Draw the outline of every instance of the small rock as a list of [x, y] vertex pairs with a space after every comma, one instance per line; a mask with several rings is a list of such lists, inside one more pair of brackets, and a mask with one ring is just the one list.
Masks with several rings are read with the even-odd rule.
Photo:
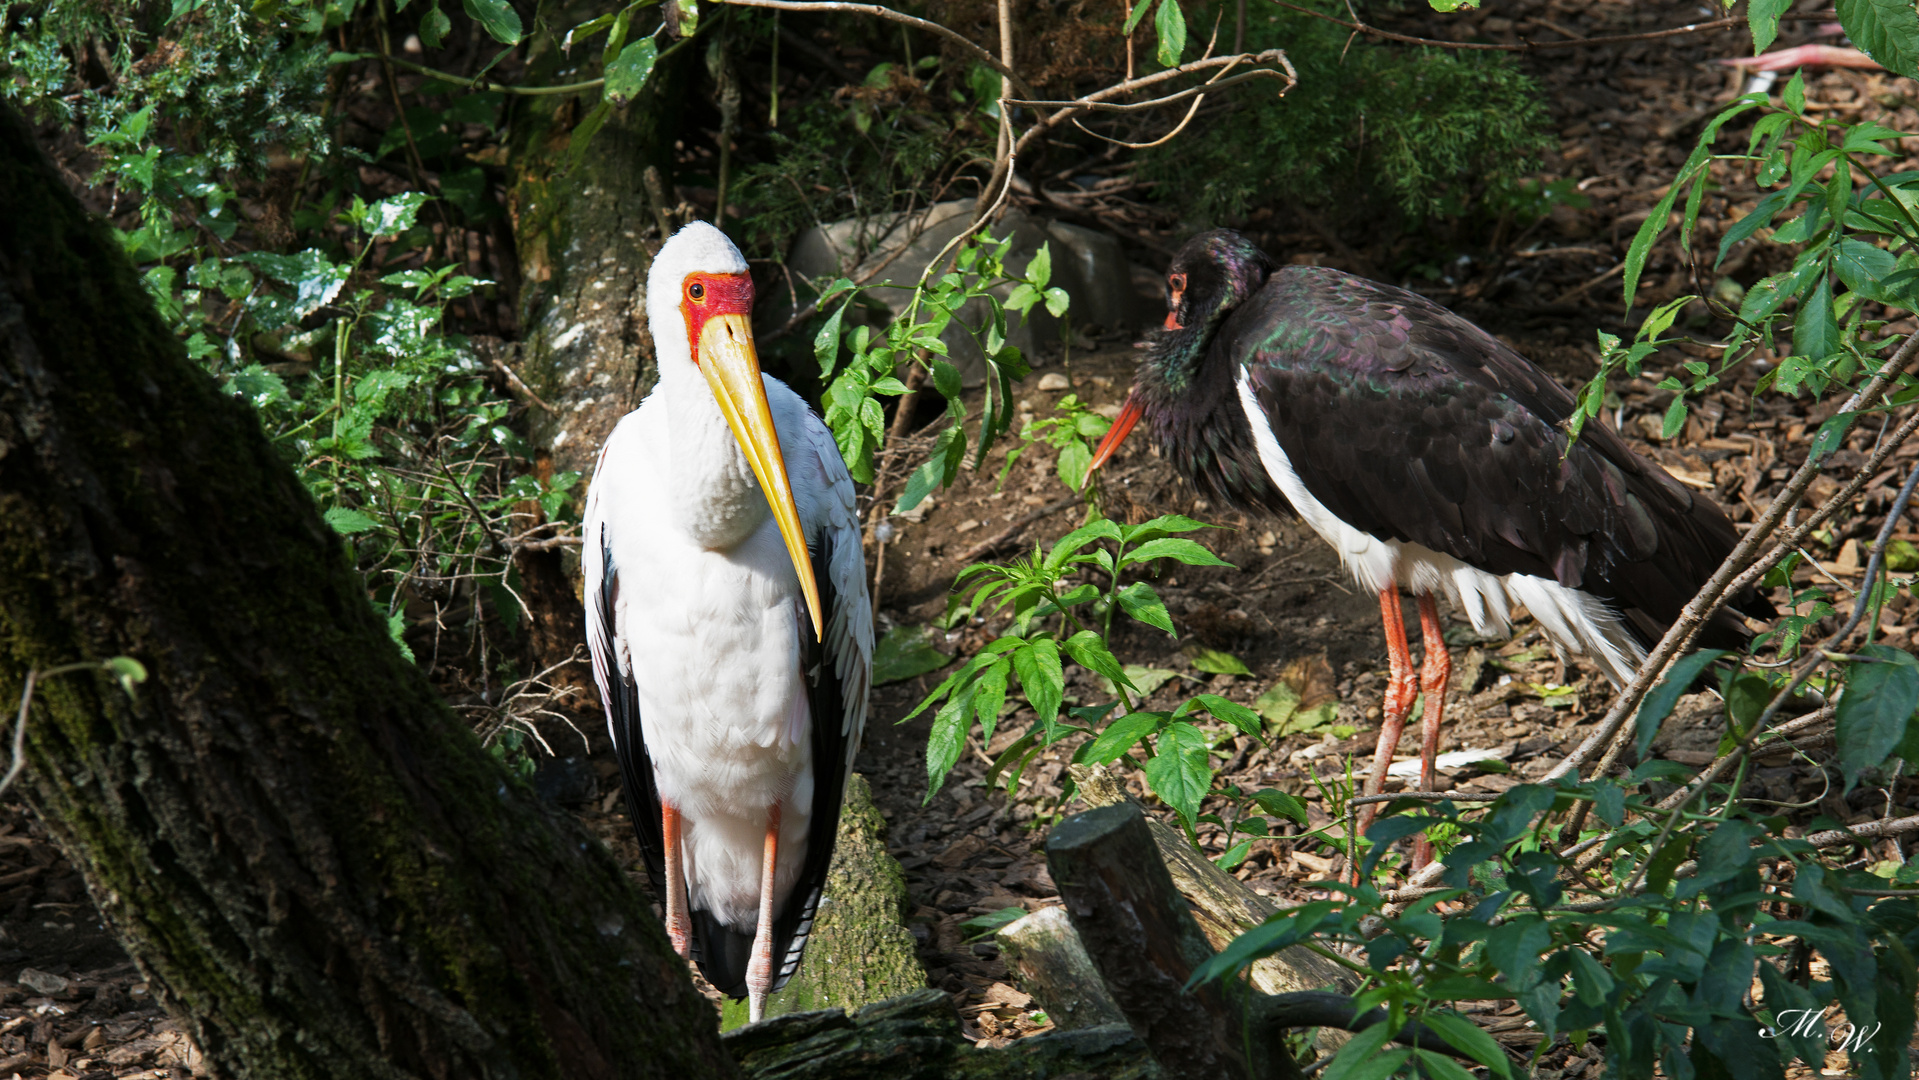
[[1122, 411], [1122, 406], [1116, 403], [1109, 403], [1095, 407], [1092, 411], [1096, 414], [1111, 420], [1116, 420]]
[[1070, 382], [1065, 374], [1058, 372], [1049, 372], [1041, 377], [1037, 385], [1039, 391], [1062, 391], [1070, 389]]
[[69, 979], [34, 968], [25, 968], [21, 972], [16, 981], [21, 985], [45, 996], [57, 996], [66, 992], [71, 984]]
[[981, 526], [981, 522], [975, 519], [968, 519], [955, 527], [955, 533], [960, 534], [964, 534], [977, 529]]

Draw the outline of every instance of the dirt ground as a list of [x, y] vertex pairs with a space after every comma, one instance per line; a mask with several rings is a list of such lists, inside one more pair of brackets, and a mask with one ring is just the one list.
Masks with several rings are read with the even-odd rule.
[[[1587, 206], [1562, 206], [1533, 226], [1494, 225], [1488, 235], [1462, 235], [1440, 278], [1396, 276], [1407, 241], [1333, 230], [1298, 212], [1257, 215], [1247, 230], [1281, 260], [1336, 266], [1409, 286], [1471, 317], [1572, 386], [1594, 371], [1593, 330], [1629, 331], [1616, 289], [1624, 248], [1713, 111], [1739, 90], [1741, 77], [1713, 62], [1750, 48], [1743, 29], [1635, 44], [1521, 56], [1547, 90], [1562, 142], [1543, 179], [1574, 178]], [[1178, 672], [1149, 702], [1161, 708], [1201, 687], [1249, 704], [1287, 676], [1306, 700], [1335, 702], [1333, 723], [1261, 744], [1241, 736], [1216, 761], [1226, 782], [1291, 791], [1324, 820], [1319, 786], [1369, 769], [1386, 666], [1376, 600], [1352, 586], [1329, 549], [1295, 521], [1250, 520], [1205, 504], [1136, 438], [1115, 464], [1108, 513], [1133, 520], [1176, 510], [1222, 526], [1204, 537], [1235, 569], [1181, 567], [1156, 583], [1182, 636], [1127, 629], [1114, 642], [1122, 661]], [[991, 1042], [1044, 1029], [989, 942], [967, 943], [960, 923], [1010, 906], [1033, 910], [1059, 901], [1038, 848], [1047, 824], [1074, 807], [1058, 802], [1067, 746], [1037, 761], [1013, 798], [985, 788], [987, 761], [1026, 728], [1030, 713], [1006, 716], [993, 747], [971, 747], [939, 795], [924, 807], [926, 717], [898, 725], [938, 675], [878, 687], [859, 768], [870, 780], [911, 887], [910, 918], [930, 984], [953, 993], [972, 1037]], [[102, 928], [78, 877], [24, 807], [0, 806], [0, 1077], [122, 1078], [190, 1075], [196, 1062], [189, 1040], [152, 1002], [142, 978]], [[1590, 665], [1559, 663], [1523, 619], [1509, 641], [1481, 641], [1447, 612], [1457, 678], [1441, 749], [1478, 748], [1506, 762], [1508, 773], [1465, 768], [1441, 774], [1442, 786], [1495, 792], [1543, 772], [1602, 714], [1610, 692]], [[1650, 377], [1625, 386], [1615, 419], [1638, 449], [1748, 522], [1805, 452], [1806, 436], [1830, 404], [1750, 406], [1751, 370], [1700, 407], [1677, 440], [1649, 441], [1667, 402]], [[1077, 525], [1071, 508], [1026, 520], [1064, 494], [1045, 455], [1031, 454], [996, 491], [991, 470], [940, 495], [921, 521], [901, 523], [888, 549], [880, 597], [881, 627], [927, 625], [944, 613], [948, 588], [969, 547], [1025, 521], [995, 554], [1005, 558]], [[1525, 0], [1445, 20], [1407, 13], [1395, 30], [1498, 41], [1652, 30], [1718, 14], [1699, 4]], [[1852, 823], [1919, 808], [1919, 779], [1837, 798], [1818, 768], [1802, 763], [1757, 769], [1747, 793], [1784, 804], [1800, 828], [1817, 816]], [[1128, 391], [1136, 355], [1127, 335], [1107, 335], [1093, 351], [1047, 361], [1019, 392], [1023, 410], [1043, 419], [1068, 389], [1110, 414]], [[583, 715], [589, 761], [542, 775], [641, 876], [598, 715]], [[1811, 107], [1919, 131], [1914, 84], [1875, 72], [1809, 72]], [[1259, 842], [1235, 875], [1285, 905], [1306, 901], [1332, 866], [1330, 851], [1281, 836]], [[1801, 576], [1844, 596], [1861, 569], [1859, 538], [1919, 449], [1911, 446], [1870, 489]], [[1128, 238], [1129, 255], [1154, 271], [1188, 230], [1162, 207], [1109, 201], [1094, 207]], [[1690, 698], [1656, 752], [1688, 766], [1705, 763], [1718, 736], [1712, 703]], [[1713, 289], [1712, 274], [1697, 283], [1669, 237], [1653, 253], [1640, 303]], [[1600, 1075], [1598, 1052], [1560, 1046], [1547, 1051], [1539, 1077], [1566, 1080]], [[1748, 244], [1717, 274], [1746, 286], [1776, 268], [1782, 252]], [[1829, 491], [1861, 461], [1880, 429], [1861, 424], [1816, 491]], [[1888, 606], [1883, 639], [1910, 649], [1919, 607], [1907, 597]], [[1252, 675], [1205, 675], [1191, 666], [1195, 645], [1233, 653]], [[1706, 251], [1742, 209], [1711, 195], [1697, 246]], [[1480, 1018], [1516, 1052], [1536, 1042], [1516, 1012]], [[998, 633], [994, 620], [945, 636], [943, 648], [963, 654]], [[1811, 20], [1784, 26], [1779, 46], [1836, 39]], [[1909, 855], [1887, 840], [1861, 857], [1903, 862]], [[580, 753], [580, 737], [561, 729], [548, 738], [563, 753]], [[1217, 828], [1199, 834], [1210, 855], [1221, 853]], [[1064, 376], [1061, 390], [1037, 389], [1047, 374]], [[1100, 688], [1079, 683], [1068, 694], [1096, 696]]]

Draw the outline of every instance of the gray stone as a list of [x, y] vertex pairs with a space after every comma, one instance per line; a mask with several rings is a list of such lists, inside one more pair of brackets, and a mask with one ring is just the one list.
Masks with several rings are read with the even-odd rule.
[[[806, 231], [795, 243], [786, 265], [794, 274], [822, 282], [841, 276], [857, 279], [885, 263], [873, 280], [892, 284], [873, 288], [866, 294], [884, 305], [895, 318], [906, 309], [920, 274], [945, 246], [971, 223], [972, 200], [938, 203], [924, 210], [869, 219], [849, 219]], [[1051, 284], [1064, 289], [1072, 299], [1068, 316], [1076, 331], [1132, 331], [1151, 320], [1150, 304], [1136, 291], [1134, 274], [1113, 235], [1063, 222], [1046, 222], [1014, 209], [985, 231], [997, 239], [1013, 238], [1006, 262], [1009, 271], [1023, 272], [1042, 244], [1048, 244], [1052, 262]], [[1061, 343], [1061, 323], [1038, 305], [1025, 318], [1011, 317], [1007, 339], [1036, 366]], [[969, 333], [953, 326], [942, 337], [968, 386], [978, 386], [985, 374], [983, 356]], [[985, 303], [977, 301], [962, 309], [959, 319], [971, 325], [980, 326], [988, 316]], [[1002, 300], [1011, 293], [1010, 286], [996, 290]]]

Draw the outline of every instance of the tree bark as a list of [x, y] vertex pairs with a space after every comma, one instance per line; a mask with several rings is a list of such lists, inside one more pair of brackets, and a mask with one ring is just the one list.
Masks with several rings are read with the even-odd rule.
[[391, 643], [341, 545], [245, 404], [224, 397], [155, 316], [133, 271], [101, 224], [85, 216], [10, 107], [0, 112], [0, 400], [0, 700], [17, 699], [28, 668], [129, 654], [151, 674], [132, 702], [101, 677], [63, 677], [40, 687], [28, 726], [26, 792], [86, 878], [94, 900], [167, 1007], [185, 1022], [216, 1075], [260, 1078], [699, 1077], [736, 1075], [712, 1019], [658, 925], [603, 848], [498, 768]]
[[1031, 995], [1060, 1030], [1075, 1030], [1110, 1024], [1122, 1024], [1126, 1021], [1076, 934], [1064, 908], [1049, 907], [1025, 916], [995, 934], [1005, 963], [1015, 975], [1022, 990]]

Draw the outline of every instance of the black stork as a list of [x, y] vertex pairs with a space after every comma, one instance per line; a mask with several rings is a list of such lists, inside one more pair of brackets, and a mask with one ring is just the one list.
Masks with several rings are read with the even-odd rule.
[[[1570, 446], [1564, 425], [1576, 405], [1572, 394], [1519, 354], [1463, 318], [1417, 294], [1327, 268], [1278, 265], [1241, 234], [1217, 229], [1194, 237], [1173, 257], [1164, 329], [1153, 334], [1128, 401], [1094, 456], [1098, 469], [1142, 418], [1173, 467], [1204, 492], [1240, 509], [1298, 515], [1336, 550], [1357, 583], [1379, 596], [1391, 667], [1380, 733], [1365, 794], [1377, 795], [1417, 695], [1424, 691], [1420, 790], [1431, 790], [1450, 665], [1435, 597], [1447, 596], [1481, 633], [1506, 633], [1513, 604], [1524, 604], [1559, 651], [1590, 657], [1620, 686], [1737, 541], [1734, 527], [1714, 502], [1687, 489], [1600, 423], [1590, 423]], [[1401, 588], [1416, 596], [1426, 659], [1415, 673], [1401, 609]], [[1738, 616], [1723, 609], [1704, 635], [1705, 643], [1737, 647], [1750, 637]], [[1765, 599], [1751, 592], [1732, 601], [1734, 612], [1761, 618], [1775, 614]], [[1414, 868], [1430, 862], [1432, 848], [1422, 837], [1415, 849]], [[1376, 804], [1363, 808], [1361, 830], [1376, 814]]]

